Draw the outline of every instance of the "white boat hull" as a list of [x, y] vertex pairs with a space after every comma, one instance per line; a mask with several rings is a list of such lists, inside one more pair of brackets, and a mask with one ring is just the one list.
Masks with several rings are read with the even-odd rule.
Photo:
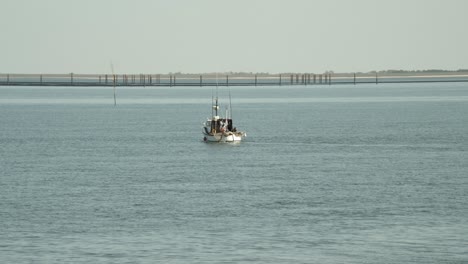
[[245, 133], [241, 132], [228, 132], [226, 133], [204, 134], [204, 141], [207, 142], [219, 142], [223, 143], [228, 142], [239, 142], [246, 136]]

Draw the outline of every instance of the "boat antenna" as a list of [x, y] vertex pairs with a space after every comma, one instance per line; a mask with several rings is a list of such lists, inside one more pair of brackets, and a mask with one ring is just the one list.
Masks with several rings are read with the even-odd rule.
[[229, 113], [230, 117], [229, 117], [232, 121], [232, 111], [231, 96], [231, 91], [230, 86], [228, 90], [229, 92]]
[[218, 100], [218, 85], [219, 87], [218, 80], [218, 74], [216, 71], [216, 97]]
[[216, 106], [215, 111], [217, 117], [218, 115], [218, 74], [216, 71]]
[[112, 72], [113, 78], [113, 88], [114, 102], [114, 106], [116, 106], [116, 76], [114, 72], [114, 67], [112, 62], [111, 60], [110, 64]]
[[214, 116], [214, 110], [213, 106], [214, 100], [214, 96], [213, 87], [211, 91], [212, 95], [212, 106], [211, 107], [212, 111], [212, 115], [210, 116]]

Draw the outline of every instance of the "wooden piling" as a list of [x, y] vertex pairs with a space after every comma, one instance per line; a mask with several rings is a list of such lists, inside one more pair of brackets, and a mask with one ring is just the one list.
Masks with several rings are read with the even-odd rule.
[[9, 83], [10, 79], [10, 75], [8, 73], [7, 75], [7, 86]]
[[290, 77], [290, 83], [292, 86], [293, 82], [293, 78], [294, 78], [292, 74]]
[[202, 87], [202, 75], [199, 76], [200, 83], [200, 87]]
[[356, 73], [354, 73], [354, 85], [356, 85]]
[[255, 74], [255, 86], [257, 86], [257, 74]]
[[226, 77], [226, 86], [229, 86], [229, 79], [227, 74]]
[[71, 85], [73, 85], [73, 73], [70, 73], [70, 77]]
[[279, 86], [283, 85], [282, 84], [282, 77], [280, 73], [279, 75]]
[[377, 71], [375, 76], [376, 84], [378, 84], [378, 75]]
[[329, 85], [331, 85], [331, 79], [332, 75], [333, 74], [329, 73], [329, 79], [328, 77]]
[[40, 78], [40, 85], [42, 85], [43, 81], [43, 76], [41, 73]]

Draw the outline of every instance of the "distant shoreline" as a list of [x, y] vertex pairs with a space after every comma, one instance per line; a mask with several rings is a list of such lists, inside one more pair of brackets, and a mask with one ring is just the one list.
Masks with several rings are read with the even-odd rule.
[[[116, 75], [123, 76], [121, 75], [132, 76], [170, 76], [191, 77], [193, 78], [201, 76], [212, 78], [218, 76], [220, 79], [226, 76], [233, 77], [277, 77], [280, 75], [285, 76], [309, 74], [314, 75], [331, 75], [334, 77], [352, 77], [355, 75], [361, 77], [369, 76], [374, 77], [377, 75], [383, 77], [433, 77], [437, 78], [450, 76], [451, 77], [463, 77], [468, 76], [468, 69], [460, 69], [458, 70], [387, 70], [363, 72], [339, 72], [327, 71], [319, 73], [309, 72], [282, 72], [278, 73], [258, 72], [217, 72], [195, 73], [174, 72], [164, 73], [116, 73]], [[4, 72], [6, 73], [0, 73], [0, 78], [9, 76], [14, 77], [31, 77], [35, 76], [52, 77], [70, 76], [72, 74], [77, 77], [96, 77], [108, 75], [112, 77], [112, 73], [10, 73]]]
[[329, 71], [321, 74], [307, 73], [252, 73], [238, 72], [194, 74], [179, 73], [159, 74], [78, 74], [74, 73], [58, 74], [10, 74], [0, 73], [0, 86], [162, 86], [186, 86], [255, 86], [310, 85], [326, 85], [386, 83], [417, 83], [440, 82], [468, 82], [468, 70], [447, 71], [439, 70], [409, 71], [395, 70], [385, 70], [387, 71], [360, 73], [336, 73]]

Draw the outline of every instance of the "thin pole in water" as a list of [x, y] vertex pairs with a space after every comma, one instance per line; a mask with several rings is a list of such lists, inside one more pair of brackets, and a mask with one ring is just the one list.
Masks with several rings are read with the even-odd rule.
[[116, 77], [114, 73], [113, 76], [113, 88], [114, 102], [114, 106], [116, 106]]
[[[114, 72], [114, 67], [112, 61], [111, 63], [111, 67], [113, 78], [113, 90], [114, 102], [114, 106], [116, 106], [116, 76]], [[107, 81], [107, 74], [106, 76], [106, 83]]]

